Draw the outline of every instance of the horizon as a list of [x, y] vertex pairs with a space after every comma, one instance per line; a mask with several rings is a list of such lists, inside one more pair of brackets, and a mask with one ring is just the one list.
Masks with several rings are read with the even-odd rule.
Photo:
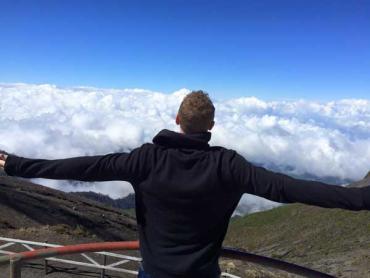
[[56, 88], [56, 89], [71, 90], [79, 89], [84, 90], [95, 90], [99, 91], [103, 90], [110, 91], [120, 91], [125, 92], [125, 91], [148, 92], [159, 93], [161, 94], [170, 95], [174, 93], [182, 91], [186, 91], [190, 92], [194, 90], [201, 90], [208, 94], [213, 101], [228, 101], [228, 100], [256, 98], [256, 99], [268, 102], [294, 102], [305, 101], [309, 102], [322, 104], [326, 103], [350, 100], [361, 100], [368, 101], [369, 97], [365, 96], [361, 97], [349, 96], [340, 97], [340, 96], [329, 98], [325, 97], [320, 99], [304, 97], [263, 97], [253, 93], [249, 94], [239, 95], [234, 96], [230, 95], [225, 95], [221, 96], [205, 90], [201, 88], [192, 89], [184, 87], [175, 89], [171, 91], [164, 91], [154, 90], [150, 88], [132, 87], [121, 87], [103, 86], [83, 85], [71, 85], [73, 86], [64, 85], [64, 86], [53, 83], [47, 83], [43, 82], [39, 83], [15, 82], [0, 82], [0, 87], [3, 86], [50, 86]]

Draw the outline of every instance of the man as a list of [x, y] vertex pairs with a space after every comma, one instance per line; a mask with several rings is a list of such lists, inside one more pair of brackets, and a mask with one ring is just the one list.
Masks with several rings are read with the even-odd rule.
[[90, 156], [51, 160], [22, 158], [14, 155], [2, 156], [1, 164], [8, 175], [32, 178], [67, 179], [71, 180], [94, 181], [125, 180], [131, 183], [136, 194], [136, 208], [141, 252], [143, 259], [143, 269], [139, 277], [170, 278], [209, 278], [219, 277], [220, 273], [218, 262], [220, 251], [230, 218], [241, 197], [245, 192], [283, 203], [297, 202], [324, 207], [357, 210], [370, 209], [370, 187], [358, 188], [346, 188], [317, 182], [295, 179], [285, 175], [272, 172], [260, 167], [254, 166], [235, 151], [221, 147], [211, 147], [208, 143], [211, 137], [210, 131], [214, 125], [214, 117], [215, 109], [207, 94], [202, 91], [194, 91], [185, 97], [180, 106], [176, 120], [181, 129], [180, 133], [167, 130], [160, 131], [153, 139], [153, 143], [144, 144], [129, 153], [113, 153], [101, 156]]

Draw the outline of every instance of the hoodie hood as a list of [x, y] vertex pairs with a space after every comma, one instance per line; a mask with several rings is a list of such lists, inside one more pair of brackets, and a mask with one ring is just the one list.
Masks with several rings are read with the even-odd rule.
[[153, 139], [153, 143], [157, 145], [168, 147], [179, 148], [201, 149], [205, 149], [210, 147], [208, 143], [211, 138], [211, 132], [201, 132], [197, 133], [185, 134], [168, 130], [163, 128]]

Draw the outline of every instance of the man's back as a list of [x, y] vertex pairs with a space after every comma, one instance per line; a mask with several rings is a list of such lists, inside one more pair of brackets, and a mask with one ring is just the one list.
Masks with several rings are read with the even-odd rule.
[[142, 256], [144, 260], [144, 269], [156, 277], [215, 277], [219, 274], [218, 263], [218, 256], [227, 228], [229, 220], [242, 194], [241, 190], [237, 188], [230, 172], [230, 162], [235, 152], [219, 147], [208, 147], [210, 136], [208, 132], [186, 135], [164, 130], [153, 139], [154, 144], [147, 144], [142, 147], [146, 150], [150, 168], [147, 175], [144, 179], [133, 185], [136, 193], [137, 215], [139, 227]]

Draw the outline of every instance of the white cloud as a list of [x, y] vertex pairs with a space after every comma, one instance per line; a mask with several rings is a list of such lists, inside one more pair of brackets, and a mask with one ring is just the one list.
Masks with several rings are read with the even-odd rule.
[[[177, 130], [174, 120], [179, 104], [189, 90], [182, 89], [169, 95], [140, 89], [104, 89], [84, 87], [72, 88], [61, 88], [53, 85], [9, 84], [0, 84], [0, 129], [2, 133], [0, 148], [27, 157], [60, 158], [81, 155], [103, 154], [108, 152], [131, 149], [151, 140], [153, 136], [163, 128]], [[216, 123], [211, 144], [224, 146], [235, 149], [249, 160], [290, 174], [301, 175], [307, 174], [322, 178], [330, 176], [342, 179], [359, 179], [366, 174], [370, 167], [370, 100], [362, 99], [348, 99], [321, 103], [303, 100], [295, 101], [273, 101], [267, 102], [254, 97], [246, 97], [219, 102], [215, 101], [216, 109]], [[66, 182], [43, 180], [39, 183], [66, 190], [78, 189], [99, 191], [116, 197], [126, 194], [132, 190], [130, 186], [124, 183], [97, 183], [72, 186]], [[249, 201], [255, 203], [254, 208], [266, 208], [271, 204]]]

